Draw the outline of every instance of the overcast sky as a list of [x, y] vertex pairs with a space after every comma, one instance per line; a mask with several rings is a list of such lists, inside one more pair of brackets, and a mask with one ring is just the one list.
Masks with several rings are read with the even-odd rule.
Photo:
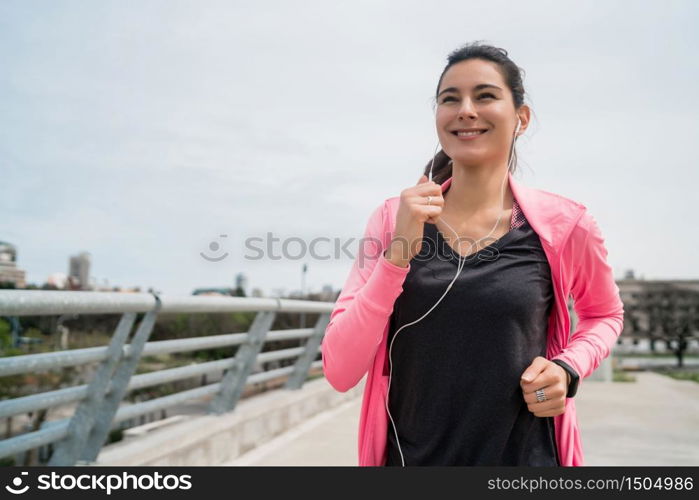
[[[300, 288], [302, 262], [308, 263], [307, 288], [313, 292], [328, 284], [340, 289], [352, 264], [351, 258], [251, 260], [246, 238], [329, 238], [344, 242], [362, 235], [369, 213], [383, 201], [416, 183], [437, 142], [430, 102], [450, 50], [478, 39], [507, 49], [515, 62], [527, 72], [524, 81], [535, 120], [519, 143], [519, 182], [576, 199], [586, 205], [600, 225], [617, 278], [630, 268], [646, 278], [698, 278], [696, 203], [699, 172], [694, 146], [699, 136], [698, 1], [595, 2], [591, 1], [485, 2], [329, 1], [0, 1], [0, 239], [18, 246], [18, 266], [27, 271], [27, 280], [41, 285], [52, 272], [67, 272], [68, 256], [87, 250], [92, 256], [91, 274], [102, 284], [150, 287], [169, 293], [189, 293], [196, 287], [231, 286], [236, 273], [245, 272], [251, 288], [292, 290]], [[202, 251], [212, 258], [229, 255], [216, 263], [202, 258]], [[299, 253], [299, 244], [288, 244], [289, 253]]]

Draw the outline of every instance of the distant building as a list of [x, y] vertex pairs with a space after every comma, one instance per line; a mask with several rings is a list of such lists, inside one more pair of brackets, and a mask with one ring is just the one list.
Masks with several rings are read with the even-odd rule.
[[106, 292], [113, 291], [113, 287], [110, 286], [109, 283], [108, 279], [104, 278], [101, 285], [97, 280], [94, 281], [94, 285], [93, 290], [95, 291], [99, 291]]
[[[630, 349], [634, 352], [651, 352], [651, 349], [658, 350], [651, 346], [652, 342], [648, 340], [662, 328], [660, 324], [653, 324], [651, 312], [658, 309], [649, 308], [648, 301], [667, 295], [668, 305], [672, 305], [677, 298], [689, 293], [695, 297], [699, 297], [699, 280], [658, 280], [630, 279], [616, 280], [624, 307], [624, 328], [617, 342], [617, 350], [621, 351]], [[689, 341], [690, 350], [699, 351], [699, 339], [694, 338]], [[677, 306], [681, 306], [680, 302], [676, 302]]]
[[244, 273], [238, 273], [235, 277], [235, 287], [214, 287], [198, 288], [193, 291], [191, 295], [206, 295], [229, 296], [240, 296], [244, 297], [247, 296], [248, 280]]
[[192, 295], [203, 295], [226, 296], [235, 296], [236, 289], [232, 288], [225, 288], [201, 288], [195, 289], [192, 293]]
[[69, 271], [68, 275], [70, 283], [74, 284], [77, 282], [78, 289], [84, 290], [88, 290], [90, 285], [89, 275], [90, 267], [90, 254], [87, 252], [83, 252], [70, 258], [69, 265]]
[[248, 280], [244, 273], [238, 273], [235, 278], [236, 289], [240, 290], [242, 293], [242, 295], [247, 296], [248, 294], [247, 295]]
[[16, 288], [26, 288], [25, 271], [16, 267], [17, 251], [15, 246], [7, 242], [0, 242], [0, 286], [4, 283], [10, 283]]
[[68, 278], [66, 274], [58, 272], [48, 275], [47, 282], [48, 285], [57, 289], [66, 289], [68, 282]]
[[328, 302], [334, 302], [336, 293], [333, 289], [331, 285], [327, 284], [322, 287], [322, 290], [320, 296], [321, 301]]

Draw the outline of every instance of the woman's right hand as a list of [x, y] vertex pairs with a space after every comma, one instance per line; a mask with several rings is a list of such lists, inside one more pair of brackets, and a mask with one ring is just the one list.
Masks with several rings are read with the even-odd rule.
[[[420, 252], [423, 236], [424, 223], [428, 222], [434, 224], [441, 214], [444, 204], [441, 185], [429, 180], [423, 173], [416, 186], [404, 189], [401, 193], [399, 207], [397, 213], [395, 231], [389, 247], [385, 253], [386, 259], [399, 267], [408, 267], [409, 261]], [[427, 196], [432, 196], [429, 206], [427, 202]]]

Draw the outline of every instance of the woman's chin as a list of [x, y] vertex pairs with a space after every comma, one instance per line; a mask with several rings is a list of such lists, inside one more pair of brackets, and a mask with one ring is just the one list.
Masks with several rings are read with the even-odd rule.
[[469, 166], [475, 166], [480, 165], [488, 161], [486, 156], [480, 155], [460, 155], [449, 155], [453, 162], [460, 165]]

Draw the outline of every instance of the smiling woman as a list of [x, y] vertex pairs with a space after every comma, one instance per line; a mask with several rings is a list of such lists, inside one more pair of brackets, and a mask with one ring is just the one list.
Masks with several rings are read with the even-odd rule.
[[[435, 98], [437, 132], [443, 149], [425, 169], [433, 168], [434, 181], [440, 183], [451, 176], [453, 161], [473, 162], [485, 159], [472, 149], [465, 151], [455, 150], [453, 144], [445, 134], [450, 134], [468, 141], [468, 132], [478, 131], [482, 134], [491, 133], [490, 139], [499, 144], [482, 145], [485, 151], [494, 154], [510, 149], [511, 133], [517, 119], [521, 121], [520, 130], [515, 138], [524, 133], [530, 121], [530, 107], [524, 103], [525, 93], [522, 78], [523, 71], [508, 57], [505, 50], [485, 45], [472, 44], [452, 53], [449, 62], [439, 79]], [[511, 171], [516, 171], [517, 155], [514, 149]]]
[[[521, 71], [502, 49], [474, 42], [451, 53], [439, 80], [435, 97], [435, 125], [442, 149], [431, 159], [418, 183], [383, 201], [370, 216], [364, 235], [374, 252], [358, 256], [334, 307], [321, 347], [326, 378], [339, 391], [348, 391], [368, 373], [359, 422], [359, 465], [432, 465], [583, 466], [583, 454], [573, 397], [580, 379], [590, 375], [615, 344], [623, 325], [623, 306], [598, 226], [583, 204], [553, 193], [520, 185], [513, 176], [516, 164], [515, 140], [527, 130], [531, 112], [524, 99]], [[579, 321], [571, 335], [567, 298], [572, 294]], [[434, 242], [435, 252], [423, 252]]]

